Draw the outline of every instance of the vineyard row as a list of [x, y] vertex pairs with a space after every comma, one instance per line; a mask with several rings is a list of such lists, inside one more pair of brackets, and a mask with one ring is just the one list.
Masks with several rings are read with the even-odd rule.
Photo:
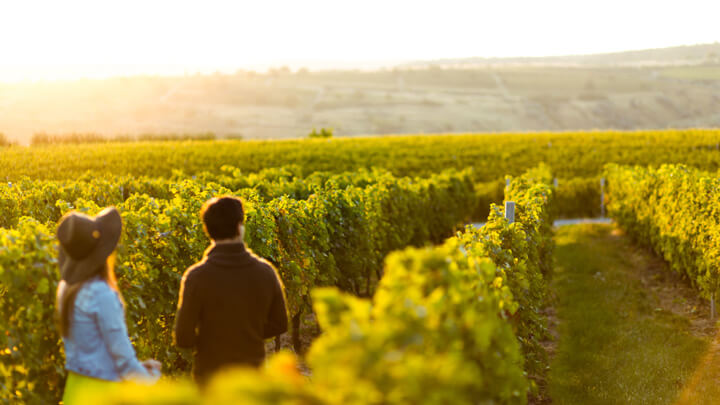
[[651, 248], [667, 261], [671, 269], [688, 278], [700, 291], [703, 297], [708, 298], [720, 288], [720, 271], [717, 266], [720, 260], [720, 180], [716, 175], [681, 165], [664, 165], [659, 168], [651, 168], [608, 165], [606, 172], [609, 184], [608, 207], [609, 213], [619, 226], [635, 239]]
[[358, 296], [371, 296], [381, 275], [382, 261], [387, 253], [412, 245], [440, 242], [470, 217], [477, 204], [471, 171], [450, 170], [424, 179], [398, 178], [386, 173], [374, 173], [370, 182], [368, 173], [332, 176], [303, 201], [284, 196], [278, 198], [262, 197], [256, 188], [242, 188], [234, 192], [216, 183], [186, 180], [171, 186], [165, 199], [136, 193], [122, 200], [117, 187], [111, 187], [113, 193], [106, 201], [99, 197], [97, 183], [79, 181], [69, 185], [81, 189], [77, 195], [94, 196], [94, 201], [81, 198], [53, 203], [66, 189], [39, 190], [35, 195], [31, 187], [21, 187], [25, 194], [18, 200], [21, 208], [38, 209], [43, 221], [21, 216], [13, 229], [0, 228], [0, 310], [4, 315], [0, 323], [0, 381], [1, 398], [57, 402], [64, 373], [60, 339], [54, 328], [53, 311], [58, 275], [53, 221], [71, 208], [95, 214], [104, 205], [120, 200], [116, 205], [123, 217], [124, 233], [118, 250], [117, 271], [120, 287], [127, 305], [128, 328], [140, 358], [158, 358], [170, 374], [186, 372], [190, 365], [187, 354], [173, 348], [171, 333], [182, 272], [201, 257], [209, 242], [203, 232], [198, 213], [205, 200], [221, 194], [237, 194], [246, 202], [246, 242], [258, 255], [272, 261], [277, 267], [285, 285], [296, 346], [301, 315], [310, 309], [310, 292], [314, 287], [335, 286]]
[[606, 163], [660, 166], [664, 163], [682, 163], [705, 170], [716, 171], [720, 166], [720, 129], [701, 130], [687, 129], [624, 132], [604, 131], [553, 133], [430, 135], [278, 141], [205, 141], [126, 143], [68, 145], [26, 148], [22, 147], [0, 147], [0, 180], [15, 182], [27, 176], [33, 179], [73, 180], [90, 173], [96, 177], [121, 175], [170, 178], [179, 167], [187, 178], [203, 172], [217, 173], [225, 165], [233, 166], [246, 173], [258, 172], [266, 168], [298, 165], [304, 175], [319, 171], [338, 173], [367, 168], [384, 168], [397, 176], [428, 176], [449, 168], [464, 169], [472, 166], [476, 182], [494, 181], [508, 175], [519, 175], [543, 162], [549, 165], [555, 176], [560, 178], [597, 177]]
[[391, 254], [385, 262], [384, 273], [373, 298], [361, 298], [341, 292], [332, 287], [313, 290], [314, 309], [324, 333], [313, 343], [307, 359], [313, 374], [309, 380], [297, 372], [296, 359], [286, 352], [274, 356], [261, 372], [242, 370], [219, 376], [202, 396], [190, 383], [170, 382], [155, 387], [123, 386], [114, 391], [93, 394], [86, 400], [110, 404], [230, 404], [240, 402], [251, 404], [290, 403], [299, 404], [405, 404], [409, 403], [466, 404], [489, 403], [524, 404], [538, 389], [534, 382], [547, 369], [547, 357], [540, 343], [546, 336], [546, 321], [541, 310], [546, 295], [546, 281], [552, 270], [551, 208], [553, 191], [549, 172], [540, 168], [514, 180], [505, 197], [516, 202], [516, 222], [510, 224], [503, 216], [502, 207], [493, 205], [487, 225], [480, 229], [468, 228], [435, 248], [410, 248]]

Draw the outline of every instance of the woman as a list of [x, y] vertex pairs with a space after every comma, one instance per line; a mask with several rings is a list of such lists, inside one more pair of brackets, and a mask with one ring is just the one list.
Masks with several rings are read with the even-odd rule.
[[114, 252], [121, 235], [122, 221], [116, 208], [107, 208], [93, 218], [77, 212], [68, 213], [61, 220], [58, 226], [59, 253], [58, 262], [61, 274], [61, 280], [58, 286], [56, 312], [58, 324], [64, 343], [68, 375], [63, 400], [65, 404], [72, 404], [74, 398], [80, 391], [105, 388], [115, 382], [130, 379], [137, 379], [155, 382], [159, 377], [161, 364], [155, 360], [139, 361], [128, 337], [124, 316], [124, 304], [118, 290], [114, 272]]

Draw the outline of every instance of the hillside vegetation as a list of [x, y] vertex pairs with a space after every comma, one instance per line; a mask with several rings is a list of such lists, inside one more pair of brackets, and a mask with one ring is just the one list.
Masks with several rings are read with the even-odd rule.
[[689, 47], [673, 50], [639, 51], [636, 56], [598, 55], [581, 57], [517, 60], [443, 61], [376, 71], [318, 71], [275, 69], [267, 73], [246, 72], [178, 77], [129, 77], [101, 80], [0, 84], [0, 108], [4, 112], [0, 130], [17, 142], [28, 143], [34, 134], [90, 133], [113, 137], [120, 135], [207, 133], [250, 139], [274, 139], [303, 137], [313, 128], [333, 128], [338, 136], [384, 133], [498, 132], [519, 131], [720, 127], [720, 73], [719, 44], [700, 49]]

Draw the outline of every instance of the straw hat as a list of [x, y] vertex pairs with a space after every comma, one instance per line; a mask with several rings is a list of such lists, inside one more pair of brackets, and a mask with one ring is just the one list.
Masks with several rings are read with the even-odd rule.
[[122, 223], [121, 216], [115, 207], [109, 207], [100, 212], [97, 216], [93, 217], [74, 211], [67, 214], [60, 220], [57, 231], [57, 235], [59, 242], [59, 254], [58, 261], [62, 280], [69, 284], [85, 281], [96, 273], [98, 269], [106, 260], [115, 249], [121, 236]]

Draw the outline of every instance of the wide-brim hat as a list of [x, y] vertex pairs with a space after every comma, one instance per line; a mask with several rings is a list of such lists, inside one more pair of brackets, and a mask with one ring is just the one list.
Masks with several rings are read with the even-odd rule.
[[62, 280], [69, 284], [85, 281], [95, 274], [115, 249], [120, 239], [122, 227], [122, 219], [116, 208], [110, 207], [100, 212], [97, 216], [93, 217], [74, 211], [68, 213], [58, 222], [57, 235], [59, 242], [59, 250], [58, 261]]

